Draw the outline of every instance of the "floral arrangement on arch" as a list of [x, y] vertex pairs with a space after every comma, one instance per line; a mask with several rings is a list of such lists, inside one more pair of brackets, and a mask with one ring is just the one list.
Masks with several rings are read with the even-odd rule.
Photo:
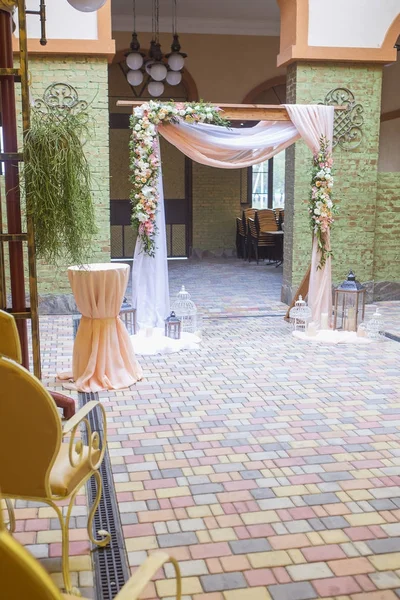
[[337, 214], [337, 208], [333, 203], [332, 199], [333, 179], [332, 170], [333, 160], [332, 155], [329, 150], [328, 142], [325, 137], [321, 137], [319, 152], [315, 154], [313, 159], [312, 182], [309, 204], [310, 225], [313, 232], [316, 237], [320, 254], [320, 260], [318, 268], [322, 268], [326, 263], [327, 258], [332, 256], [327, 235], [334, 221], [334, 215]]
[[151, 256], [155, 256], [156, 213], [158, 206], [158, 178], [161, 161], [160, 160], [157, 126], [162, 123], [177, 122], [181, 120], [188, 123], [210, 123], [218, 125], [228, 126], [229, 122], [221, 117], [219, 108], [203, 102], [187, 103], [161, 102], [151, 101], [135, 108], [130, 120], [132, 135], [130, 143], [132, 189], [130, 198], [132, 205], [132, 224], [137, 230], [143, 245], [144, 252]]

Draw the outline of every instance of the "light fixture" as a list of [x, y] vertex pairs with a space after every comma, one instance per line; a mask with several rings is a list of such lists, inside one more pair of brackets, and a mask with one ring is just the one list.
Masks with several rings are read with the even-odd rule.
[[[132, 41], [130, 45], [130, 50], [126, 57], [126, 63], [129, 69], [126, 75], [128, 83], [134, 87], [142, 84], [144, 76], [147, 72], [148, 78], [148, 83], [147, 87], [150, 95], [157, 97], [163, 94], [164, 90], [164, 81], [172, 86], [178, 85], [182, 80], [182, 70], [186, 54], [182, 53], [177, 30], [177, 0], [172, 0], [172, 24], [173, 42], [171, 46], [171, 53], [165, 56], [169, 60], [165, 63], [159, 40], [159, 0], [152, 0], [152, 39], [150, 43], [150, 48], [147, 58], [140, 50], [140, 46], [136, 29], [136, 0], [133, 0], [133, 28]], [[70, 0], [76, 2], [78, 1], [93, 2], [96, 0]]]
[[106, 0], [67, 0], [70, 5], [77, 10], [81, 12], [94, 12], [100, 9], [106, 2]]
[[144, 60], [144, 54], [140, 52], [140, 45], [136, 31], [136, 0], [133, 0], [133, 30], [129, 53], [126, 56], [126, 63], [130, 70], [137, 70], [141, 68], [143, 64]]
[[172, 25], [173, 41], [171, 47], [171, 53], [165, 56], [168, 60], [168, 65], [172, 71], [181, 71], [184, 66], [184, 60], [187, 55], [180, 52], [181, 48], [179, 40], [179, 36], [177, 32], [177, 0], [172, 0]]
[[167, 68], [163, 63], [159, 62], [155, 63], [153, 63], [150, 67], [149, 72], [150, 70], [150, 75], [154, 81], [162, 81], [166, 78], [167, 74]]
[[182, 73], [178, 71], [169, 71], [167, 74], [166, 80], [169, 85], [174, 86], [179, 85], [182, 79]]
[[151, 96], [156, 97], [158, 97], [162, 95], [164, 91], [164, 85], [162, 82], [156, 81], [150, 81], [148, 85], [148, 90]]
[[128, 83], [132, 86], [136, 86], [140, 85], [143, 81], [144, 76], [142, 71], [140, 70], [129, 70], [127, 74], [127, 79]]

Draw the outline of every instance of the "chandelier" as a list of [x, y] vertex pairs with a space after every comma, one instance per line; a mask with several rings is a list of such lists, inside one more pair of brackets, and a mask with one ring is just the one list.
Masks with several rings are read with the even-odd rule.
[[126, 75], [128, 83], [133, 87], [141, 85], [146, 74], [148, 77], [147, 88], [150, 95], [154, 97], [158, 97], [162, 95], [164, 91], [164, 81], [173, 86], [178, 85], [182, 79], [182, 70], [184, 66], [184, 60], [187, 55], [181, 52], [181, 48], [177, 31], [177, 0], [172, 0], [172, 31], [173, 39], [171, 47], [171, 52], [164, 57], [159, 40], [159, 0], [152, 0], [152, 38], [150, 43], [150, 47], [147, 57], [140, 49], [140, 45], [136, 29], [136, 0], [133, 0], [133, 22], [134, 20], [132, 39], [129, 52], [126, 56], [126, 63], [129, 70]]

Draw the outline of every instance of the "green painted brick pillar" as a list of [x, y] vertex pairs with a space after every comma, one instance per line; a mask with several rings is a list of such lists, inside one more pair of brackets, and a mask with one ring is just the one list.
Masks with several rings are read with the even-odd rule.
[[[87, 112], [92, 122], [90, 138], [85, 143], [84, 150], [90, 166], [92, 178], [92, 189], [96, 221], [98, 231], [93, 240], [90, 262], [97, 263], [110, 261], [110, 185], [109, 162], [109, 118], [108, 95], [108, 65], [106, 57], [74, 56], [64, 57], [47, 55], [29, 56], [29, 69], [31, 76], [31, 94], [33, 99], [41, 98], [47, 87], [57, 83], [68, 83], [76, 89], [79, 99], [88, 102]], [[72, 296], [67, 274], [68, 264], [61, 264], [57, 268], [47, 264], [42, 260], [37, 260], [38, 287], [41, 312], [52, 312], [59, 313], [68, 312], [73, 304]], [[20, 102], [16, 105], [20, 112]]]
[[[360, 281], [368, 284], [369, 291], [373, 294], [375, 233], [377, 212], [377, 187], [382, 67], [378, 65], [349, 63], [294, 63], [287, 68], [287, 103], [312, 104], [323, 102], [328, 92], [339, 87], [349, 89], [364, 109], [363, 140], [355, 150], [344, 150], [338, 146], [333, 151], [335, 175], [334, 198], [340, 210], [333, 227], [331, 238], [334, 257], [332, 261], [332, 272], [333, 284], [345, 278], [349, 269], [353, 269]], [[311, 255], [311, 237], [307, 209], [310, 188], [312, 156], [304, 142], [300, 141], [287, 150], [286, 159], [285, 242], [285, 256], [282, 291], [282, 301], [290, 303], [310, 263]]]

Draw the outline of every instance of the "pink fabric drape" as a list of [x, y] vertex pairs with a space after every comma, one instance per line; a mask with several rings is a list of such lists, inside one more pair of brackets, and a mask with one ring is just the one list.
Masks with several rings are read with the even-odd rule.
[[129, 387], [142, 377], [142, 371], [136, 360], [129, 335], [119, 316], [122, 301], [128, 282], [130, 269], [128, 265], [115, 263], [111, 264], [89, 264], [83, 267], [70, 267], [67, 273], [78, 309], [82, 315], [73, 349], [73, 378], [77, 389], [84, 392], [118, 389]]
[[[285, 105], [292, 122], [307, 145], [314, 154], [319, 150], [321, 136], [324, 136], [329, 144], [329, 150], [332, 151], [334, 112], [334, 107], [318, 105]], [[313, 235], [311, 266], [308, 296], [308, 304], [312, 312], [313, 321], [320, 323], [322, 313], [327, 313], [330, 322], [332, 317], [332, 291], [331, 260], [329, 256], [324, 266], [318, 270], [320, 256], [316, 239]], [[326, 235], [326, 246], [330, 250], [330, 231]]]

